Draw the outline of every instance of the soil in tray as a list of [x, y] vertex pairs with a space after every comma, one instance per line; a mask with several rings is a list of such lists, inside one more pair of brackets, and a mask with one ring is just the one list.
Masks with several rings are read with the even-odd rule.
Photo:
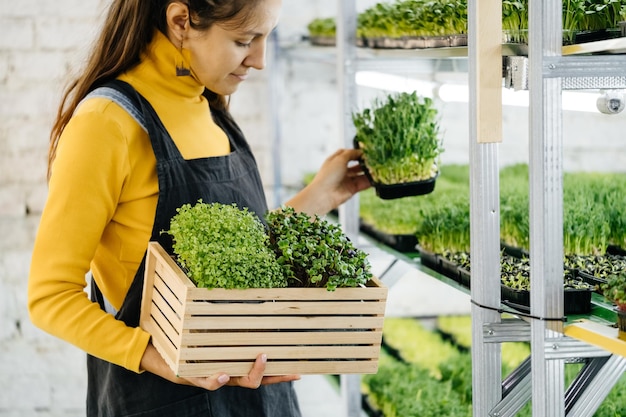
[[[564, 314], [588, 314], [591, 310], [591, 295], [593, 291], [589, 289], [564, 289]], [[526, 290], [519, 290], [513, 289], [501, 284], [501, 296], [504, 303], [518, 310], [526, 312], [530, 312], [530, 292]]]
[[[599, 281], [592, 282], [593, 276], [587, 279], [581, 278], [579, 271], [567, 270], [564, 278], [576, 281], [581, 281], [592, 286], [588, 288], [575, 288], [566, 286], [564, 289], [564, 314], [588, 314], [591, 310], [591, 296], [595, 288], [593, 285]], [[419, 253], [422, 260], [422, 264], [458, 282], [466, 288], [471, 288], [471, 275], [469, 270], [442, 256], [425, 251], [418, 246]], [[530, 292], [527, 290], [520, 290], [501, 284], [501, 297], [503, 302], [511, 307], [524, 312], [529, 312], [530, 300]], [[504, 256], [514, 259], [520, 259], [510, 255], [511, 249], [504, 248]]]
[[566, 267], [577, 270], [577, 276], [582, 280], [595, 287], [595, 292], [602, 294], [601, 284], [605, 283], [608, 276], [623, 271], [626, 267], [626, 256], [621, 248], [614, 246], [609, 246], [604, 255], [594, 255], [584, 256], [566, 255]]
[[602, 293], [601, 285], [608, 281], [605, 279], [596, 277], [583, 271], [578, 270], [576, 274], [578, 278], [591, 285], [594, 286], [594, 291], [599, 294], [603, 294]]

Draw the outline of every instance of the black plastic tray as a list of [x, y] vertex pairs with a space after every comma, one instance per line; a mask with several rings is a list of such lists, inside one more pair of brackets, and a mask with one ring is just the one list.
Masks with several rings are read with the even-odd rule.
[[441, 273], [459, 283], [461, 282], [460, 271], [459, 266], [455, 263], [443, 257], [439, 257], [439, 264], [441, 269]]
[[[439, 174], [439, 172], [434, 176], [429, 179], [418, 181], [393, 184], [383, 184], [378, 182], [373, 179], [365, 162], [361, 157], [359, 163], [365, 174], [374, 188], [378, 197], [382, 199], [393, 199], [430, 194], [434, 191], [436, 180]], [[359, 143], [354, 139], [354, 148], [359, 149]]]
[[437, 254], [424, 250], [421, 246], [417, 245], [416, 248], [420, 255], [420, 260], [423, 265], [437, 272], [442, 272], [441, 265], [441, 258]]
[[595, 286], [595, 292], [602, 294], [601, 285], [607, 282], [607, 279], [600, 278], [586, 272], [578, 270], [576, 273], [576, 276], [585, 282], [591, 285]]
[[377, 196], [382, 199], [394, 199], [412, 196], [426, 195], [434, 191], [437, 176], [430, 179], [422, 181], [412, 182], [397, 184], [383, 184], [377, 183], [370, 179], [375, 189]]
[[407, 234], [391, 234], [383, 232], [368, 224], [361, 221], [360, 226], [361, 231], [392, 248], [400, 252], [415, 252], [418, 241], [417, 237], [415, 235]]
[[[564, 289], [564, 314], [586, 314], [591, 312], [591, 296], [593, 291], [590, 289]], [[526, 290], [517, 290], [501, 284], [501, 296], [504, 303], [526, 312], [530, 312], [530, 292]]]

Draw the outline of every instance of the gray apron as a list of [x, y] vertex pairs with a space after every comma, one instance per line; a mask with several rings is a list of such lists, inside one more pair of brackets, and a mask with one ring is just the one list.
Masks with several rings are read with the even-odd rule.
[[[235, 203], [240, 207], [247, 207], [262, 219], [267, 209], [266, 202], [256, 162], [242, 133], [230, 116], [224, 112], [212, 111], [214, 120], [226, 133], [230, 141], [231, 153], [225, 156], [185, 160], [182, 156], [150, 104], [127, 83], [117, 80], [97, 89], [89, 95], [108, 97], [126, 109], [148, 133], [156, 156], [159, 194], [151, 240], [158, 241], [171, 253], [171, 242], [166, 234], [161, 235], [160, 231], [169, 229], [170, 220], [176, 213], [176, 209], [186, 203], [194, 203], [201, 199], [205, 202]], [[88, 377], [87, 416], [112, 417], [146, 416], [181, 417], [203, 416], [212, 417], [300, 417], [300, 412], [295, 392], [291, 382], [265, 386], [255, 389], [225, 386], [215, 391], [208, 391], [200, 388], [174, 384], [148, 372], [138, 374], [89, 355], [87, 361]], [[117, 319], [132, 327], [137, 327], [139, 322], [145, 255], [119, 311], [113, 311]], [[112, 311], [92, 279], [92, 299], [98, 302], [102, 309]]]

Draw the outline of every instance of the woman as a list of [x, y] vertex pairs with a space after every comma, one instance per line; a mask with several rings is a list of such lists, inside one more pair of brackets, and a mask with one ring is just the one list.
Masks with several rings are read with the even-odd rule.
[[[114, 0], [83, 74], [71, 84], [64, 97], [52, 131], [49, 164], [49, 194], [35, 243], [29, 280], [29, 309], [33, 323], [50, 333], [71, 342], [88, 353], [88, 389], [87, 410], [89, 416], [300, 416], [291, 382], [299, 376], [264, 376], [265, 356], [261, 351], [247, 377], [232, 377], [222, 372], [201, 378], [177, 378], [150, 342], [150, 336], [138, 327], [145, 250], [149, 240], [160, 239], [177, 207], [202, 199], [206, 202], [236, 203], [262, 216], [267, 209], [256, 163], [243, 136], [229, 114], [225, 97], [235, 92], [251, 70], [264, 68], [266, 40], [278, 21], [281, 0], [152, 0]], [[311, 184], [285, 204], [310, 214], [324, 214], [370, 185], [357, 167], [348, 167], [361, 154], [345, 148], [328, 158]], [[84, 292], [90, 272], [91, 301]]]

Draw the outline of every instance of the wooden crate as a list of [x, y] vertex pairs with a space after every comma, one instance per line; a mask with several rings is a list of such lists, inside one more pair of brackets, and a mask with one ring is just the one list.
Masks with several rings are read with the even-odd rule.
[[141, 327], [152, 335], [152, 342], [178, 376], [206, 376], [218, 372], [225, 372], [233, 376], [247, 375], [257, 354], [267, 353], [266, 375], [375, 373], [377, 371], [387, 293], [387, 288], [377, 279], [372, 279], [366, 288], [338, 288], [333, 293], [323, 288], [234, 289], [206, 289], [197, 287], [158, 243], [151, 242], [148, 248], [141, 314]]

